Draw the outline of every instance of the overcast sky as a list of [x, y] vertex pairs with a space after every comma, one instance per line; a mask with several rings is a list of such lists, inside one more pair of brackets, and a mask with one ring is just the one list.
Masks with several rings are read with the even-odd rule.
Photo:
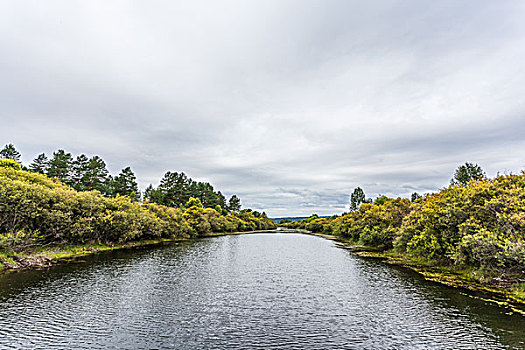
[[22, 154], [26, 166], [41, 151], [49, 155], [60, 147], [74, 154], [101, 155], [114, 175], [128, 165], [136, 172], [142, 190], [150, 183], [156, 185], [167, 170], [182, 171], [195, 179], [208, 181], [228, 196], [235, 193], [241, 197], [243, 206], [265, 211], [271, 216], [341, 213], [347, 209], [349, 193], [358, 185], [371, 197], [381, 194], [409, 197], [413, 191], [424, 193], [446, 186], [457, 166], [468, 161], [480, 164], [489, 175], [525, 169], [525, 1], [443, 1], [349, 1], [308, 0], [244, 1], [37, 1], [0, 1], [0, 145], [13, 143]]

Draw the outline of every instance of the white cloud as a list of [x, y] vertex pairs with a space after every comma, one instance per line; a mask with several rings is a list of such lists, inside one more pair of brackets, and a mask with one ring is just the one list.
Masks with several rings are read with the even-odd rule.
[[426, 192], [446, 185], [456, 166], [466, 161], [479, 162], [491, 176], [498, 171], [517, 171], [523, 167], [525, 73], [522, 63], [525, 58], [525, 6], [522, 1], [491, 2], [460, 2], [380, 1], [366, 4], [360, 1], [198, 1], [187, 2], [69, 1], [5, 1], [0, 16], [0, 123], [0, 140], [17, 144], [27, 164], [38, 153], [64, 148], [73, 153], [100, 154], [115, 172], [131, 164], [143, 186], [157, 182], [166, 170], [184, 171], [194, 178], [206, 179], [227, 194], [239, 193], [244, 205], [266, 210], [270, 215], [328, 214], [343, 211], [350, 191], [360, 185], [367, 194], [408, 195], [413, 191]]

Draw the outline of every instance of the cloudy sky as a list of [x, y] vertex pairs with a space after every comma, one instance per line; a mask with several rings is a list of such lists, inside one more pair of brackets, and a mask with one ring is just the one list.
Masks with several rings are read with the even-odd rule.
[[405, 196], [436, 190], [447, 184], [457, 166], [468, 161], [480, 164], [491, 177], [498, 172], [518, 172], [525, 167], [525, 1], [491, 1], [421, 1], [238, 0], [190, 1], [45, 1], [1, 0], [0, 5], [0, 144], [15, 143], [26, 165], [40, 152], [51, 153], [61, 147], [75, 154], [101, 155], [113, 174], [129, 164], [135, 172], [143, 189], [150, 183], [156, 185], [167, 170], [183, 171], [194, 179], [209, 181], [226, 195], [239, 194], [245, 207], [264, 210], [272, 216], [342, 213], [347, 207], [349, 193], [358, 185], [369, 195]]

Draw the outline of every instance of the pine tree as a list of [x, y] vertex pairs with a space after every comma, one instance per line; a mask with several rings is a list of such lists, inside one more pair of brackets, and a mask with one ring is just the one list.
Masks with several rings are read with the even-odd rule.
[[135, 201], [139, 200], [138, 196], [139, 192], [135, 174], [133, 172], [130, 167], [126, 167], [121, 171], [119, 175], [114, 178], [113, 182], [113, 195], [126, 195], [131, 197]]
[[89, 159], [86, 155], [82, 154], [78, 156], [72, 163], [72, 168], [71, 181], [72, 185], [75, 189], [79, 191], [83, 191], [87, 190], [88, 184], [88, 175], [87, 177], [88, 169]]
[[481, 180], [486, 177], [486, 175], [482, 168], [478, 164], [468, 163], [468, 162], [463, 165], [458, 167], [455, 172], [453, 179], [451, 179], [451, 184], [456, 185], [466, 185], [472, 180]]
[[4, 147], [0, 152], [0, 158], [6, 159], [10, 159], [14, 160], [19, 163], [20, 163], [21, 154], [18, 152], [13, 144], [9, 144], [4, 146]]
[[228, 207], [229, 211], [234, 212], [239, 212], [241, 209], [241, 203], [240, 198], [235, 195], [232, 195], [229, 200]]
[[192, 194], [190, 190], [192, 186], [192, 180], [187, 177], [184, 173], [170, 172], [168, 171], [164, 176], [157, 190], [157, 191], [161, 192], [156, 195], [156, 199], [160, 200], [160, 204], [173, 207], [184, 205], [188, 201]]
[[372, 199], [366, 199], [366, 197], [364, 192], [360, 187], [356, 187], [351, 195], [350, 202], [350, 211], [357, 211], [359, 208], [360, 204], [365, 203], [370, 203]]
[[148, 201], [152, 202], [151, 198], [152, 194], [155, 189], [153, 187], [151, 183], [149, 186], [147, 186], [143, 193], [143, 197], [142, 195], [144, 201]]
[[53, 153], [53, 158], [49, 162], [48, 176], [56, 178], [65, 183], [70, 184], [71, 179], [72, 161], [72, 157], [70, 153], [67, 153], [61, 149]]
[[42, 153], [37, 156], [29, 166], [30, 171], [38, 173], [45, 174], [48, 172], [49, 166], [49, 161], [45, 153]]
[[86, 184], [87, 190], [96, 190], [104, 194], [108, 194], [110, 192], [108, 186], [108, 171], [105, 162], [98, 156], [94, 156], [90, 158], [87, 164], [86, 180]]
[[216, 201], [215, 205], [219, 205], [222, 208], [226, 208], [227, 206], [226, 200], [225, 196], [220, 192], [222, 191], [218, 191], [216, 194]]

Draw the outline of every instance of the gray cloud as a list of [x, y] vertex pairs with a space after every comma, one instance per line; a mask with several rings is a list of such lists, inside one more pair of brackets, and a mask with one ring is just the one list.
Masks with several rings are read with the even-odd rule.
[[157, 183], [166, 170], [183, 171], [193, 178], [210, 181], [227, 195], [240, 194], [244, 205], [276, 216], [341, 213], [345, 209], [350, 191], [360, 185], [368, 195], [408, 196], [412, 192], [434, 191], [447, 184], [455, 168], [466, 161], [477, 162], [492, 176], [499, 171], [518, 171], [523, 168], [525, 94], [525, 6], [522, 1], [373, 1], [267, 1], [115, 2], [56, 1], [5, 1], [0, 12], [0, 141], [16, 143], [26, 164], [37, 154], [63, 148], [71, 152], [102, 155], [114, 173], [129, 165], [135, 170], [142, 187]]

